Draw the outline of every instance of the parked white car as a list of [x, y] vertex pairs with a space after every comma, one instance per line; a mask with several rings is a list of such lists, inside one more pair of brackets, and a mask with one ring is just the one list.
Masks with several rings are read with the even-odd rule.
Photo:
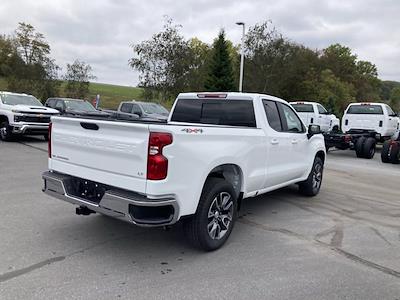
[[325, 132], [334, 131], [338, 131], [340, 128], [340, 122], [338, 118], [333, 114], [327, 111], [320, 103], [314, 102], [305, 102], [302, 101], [298, 102], [289, 102], [297, 112], [300, 117], [306, 126], [313, 124], [319, 125], [321, 127], [321, 131]]
[[399, 129], [400, 120], [396, 113], [392, 110], [390, 106], [384, 103], [371, 103], [351, 103], [345, 110], [342, 120], [342, 129], [344, 133], [363, 130], [366, 131], [374, 131], [377, 135], [377, 139], [380, 141], [386, 140], [397, 136]]
[[51, 117], [59, 114], [58, 110], [44, 107], [40, 101], [31, 95], [6, 92], [0, 92], [0, 140], [7, 141], [11, 140], [14, 135], [22, 135], [26, 134], [31, 135], [43, 135], [47, 139], [50, 120]]
[[292, 184], [298, 184], [300, 192], [309, 196], [317, 195], [321, 186], [325, 154], [324, 139], [317, 124], [306, 129], [295, 111], [286, 101], [267, 95], [244, 93], [182, 93], [176, 99], [167, 124], [86, 119], [71, 117], [53, 117], [52, 122], [49, 147], [49, 171], [43, 173], [44, 185], [43, 191], [50, 195], [78, 206], [76, 212], [84, 215], [97, 212], [141, 226], [168, 226], [182, 219], [187, 236], [197, 246], [206, 250], [213, 250], [222, 246], [231, 234], [242, 199], [259, 195]]

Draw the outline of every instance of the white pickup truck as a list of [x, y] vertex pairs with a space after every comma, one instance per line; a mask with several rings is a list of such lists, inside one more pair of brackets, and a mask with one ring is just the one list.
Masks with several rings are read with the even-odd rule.
[[333, 114], [327, 111], [320, 103], [314, 102], [306, 102], [303, 101], [299, 102], [289, 102], [297, 112], [300, 117], [306, 126], [313, 124], [320, 125], [321, 131], [325, 132], [334, 131], [339, 131], [340, 127], [340, 122], [338, 118]]
[[167, 123], [101, 120], [79, 117], [53, 117], [50, 133], [48, 171], [43, 174], [45, 193], [78, 206], [76, 210], [77, 215], [97, 212], [141, 226], [167, 226], [182, 220], [187, 235], [193, 244], [205, 250], [213, 250], [222, 246], [231, 233], [242, 199], [259, 195], [292, 184], [298, 184], [300, 192], [309, 196], [317, 195], [321, 186], [325, 152], [324, 140], [318, 125], [311, 125], [307, 130], [291, 106], [281, 99], [267, 95], [244, 93], [182, 93], [177, 97]]
[[31, 135], [43, 135], [47, 140], [48, 134], [48, 130], [51, 116], [54, 116], [59, 114], [58, 110], [44, 107], [38, 99], [31, 95], [6, 92], [0, 92], [0, 139], [4, 141], [10, 141], [13, 136], [26, 134]]
[[[346, 109], [342, 118], [342, 129], [343, 133], [331, 132], [324, 135], [327, 149], [334, 147], [341, 150], [354, 149], [358, 158], [363, 158], [370, 159], [374, 156], [377, 143], [386, 141], [392, 138], [394, 140], [398, 137], [400, 120], [396, 113], [385, 103], [375, 103], [366, 102], [362, 103], [350, 103]], [[382, 160], [386, 162], [388, 154], [386, 142], [382, 152]]]
[[380, 141], [384, 141], [393, 137], [398, 134], [400, 120], [396, 113], [392, 110], [390, 106], [384, 103], [371, 103], [368, 102], [364, 103], [353, 103], [349, 104], [344, 113], [342, 120], [342, 124], [343, 132], [349, 132], [352, 130], [368, 130], [373, 131], [379, 135]]

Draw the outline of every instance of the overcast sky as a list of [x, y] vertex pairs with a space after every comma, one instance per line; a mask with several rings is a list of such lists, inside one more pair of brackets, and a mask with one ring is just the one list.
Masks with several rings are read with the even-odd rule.
[[340, 43], [351, 47], [360, 59], [370, 61], [377, 64], [380, 79], [400, 81], [400, 0], [272, 0], [240, 0], [183, 0], [179, 1], [165, 0], [151, 1], [123, 0], [0, 0], [0, 33], [11, 34], [17, 26], [18, 22], [26, 22], [31, 24], [46, 37], [51, 46], [51, 55], [62, 69], [66, 70], [66, 63], [79, 59], [91, 64], [99, 82], [127, 85], [136, 85], [138, 81], [138, 74], [132, 71], [128, 65], [128, 60], [133, 54], [130, 45], [149, 38], [162, 29], [165, 14], [172, 17], [175, 22], [183, 25], [182, 32], [187, 39], [195, 36], [208, 43], [212, 42], [220, 28], [225, 28], [227, 37], [235, 43], [240, 42], [241, 28], [234, 23], [242, 20], [249, 26], [271, 18], [276, 28], [287, 37], [308, 47], [321, 49], [333, 43]]

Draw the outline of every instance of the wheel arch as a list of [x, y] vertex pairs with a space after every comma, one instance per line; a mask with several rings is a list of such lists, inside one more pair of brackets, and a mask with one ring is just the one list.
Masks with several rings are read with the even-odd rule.
[[8, 121], [9, 123], [9, 120], [7, 116], [5, 115], [0, 115], [0, 123], [5, 122], [3, 121]]
[[320, 150], [316, 153], [315, 157], [319, 157], [323, 162], [324, 164], [325, 162], [326, 155], [324, 151]]
[[243, 174], [241, 167], [236, 164], [222, 164], [215, 167], [209, 172], [203, 185], [204, 188], [205, 183], [208, 179], [213, 177], [216, 178], [222, 178], [231, 184], [233, 188], [235, 191], [237, 197], [240, 198], [241, 194], [243, 190], [244, 183]]

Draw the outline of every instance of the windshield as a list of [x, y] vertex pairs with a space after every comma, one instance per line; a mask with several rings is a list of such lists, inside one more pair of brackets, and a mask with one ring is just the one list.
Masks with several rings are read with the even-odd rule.
[[361, 105], [351, 105], [348, 110], [347, 113], [348, 114], [375, 114], [382, 115], [383, 113], [382, 107], [379, 105], [375, 105], [363, 104]]
[[294, 109], [298, 112], [313, 112], [313, 108], [312, 104], [291, 104]]
[[142, 103], [141, 105], [146, 114], [152, 114], [169, 114], [168, 110], [166, 109], [162, 106], [158, 104], [154, 103]]
[[7, 94], [2, 94], [1, 97], [2, 103], [8, 105], [24, 105], [39, 106], [43, 106], [41, 102], [36, 98], [33, 96], [27, 95]]
[[66, 109], [67, 110], [73, 110], [90, 111], [96, 111], [96, 110], [89, 102], [85, 101], [67, 100], [64, 101]]

